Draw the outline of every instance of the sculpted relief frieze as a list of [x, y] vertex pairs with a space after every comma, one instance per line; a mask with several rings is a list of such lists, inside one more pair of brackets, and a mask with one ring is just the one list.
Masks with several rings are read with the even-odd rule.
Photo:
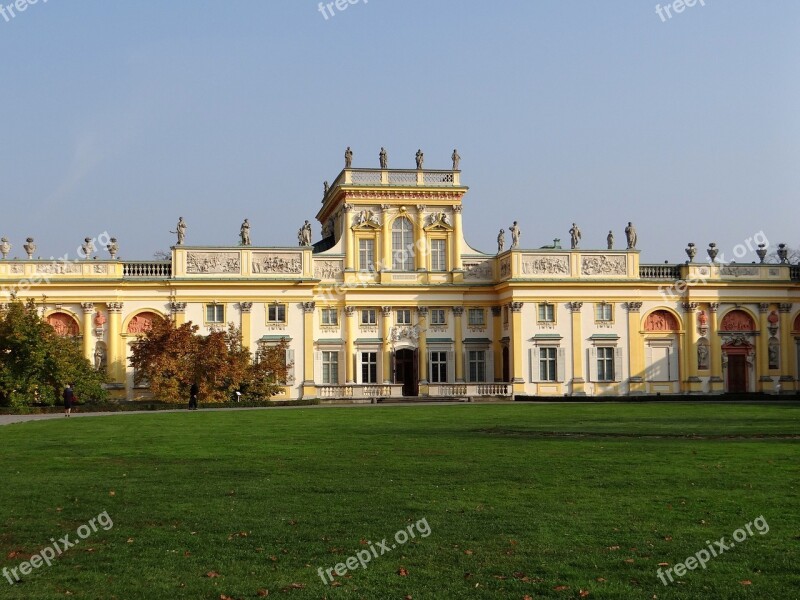
[[592, 276], [601, 276], [606, 275], [623, 276], [627, 274], [627, 257], [615, 255], [594, 255], [590, 256], [582, 256], [581, 271], [583, 275]]
[[314, 276], [318, 279], [335, 279], [341, 276], [344, 270], [343, 261], [339, 260], [318, 260], [314, 262]]
[[570, 274], [569, 256], [539, 256], [525, 255], [522, 261], [522, 271], [523, 275], [547, 275], [551, 276], [568, 275]]
[[81, 266], [73, 263], [64, 263], [52, 262], [54, 263], [42, 264], [36, 265], [36, 272], [43, 274], [81, 274]]
[[489, 280], [493, 278], [492, 267], [492, 263], [489, 259], [485, 261], [469, 263], [464, 263], [464, 270], [465, 268], [464, 278], [470, 280]]
[[187, 263], [186, 272], [189, 274], [236, 274], [240, 273], [240, 257], [238, 252], [188, 252], [186, 256]]
[[273, 252], [271, 253], [257, 253], [253, 255], [252, 270], [253, 274], [302, 274], [303, 270], [302, 252], [285, 252], [281, 253]]

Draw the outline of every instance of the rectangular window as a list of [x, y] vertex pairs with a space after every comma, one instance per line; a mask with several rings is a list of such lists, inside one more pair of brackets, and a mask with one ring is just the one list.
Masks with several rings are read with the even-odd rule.
[[377, 383], [377, 352], [361, 352], [361, 358], [362, 374], [361, 383], [368, 384], [373, 384]]
[[431, 240], [431, 271], [446, 271], [447, 266], [446, 263], [446, 240]]
[[538, 305], [538, 322], [555, 322], [555, 308], [553, 304], [545, 303]]
[[216, 304], [211, 304], [206, 306], [206, 323], [224, 323], [224, 305]]
[[540, 381], [554, 382], [557, 381], [557, 348], [540, 348], [539, 351], [540, 375]]
[[359, 267], [360, 271], [375, 272], [375, 262], [374, 239], [361, 239], [359, 242]]
[[396, 315], [397, 317], [397, 324], [406, 325], [411, 325], [411, 309], [401, 309], [397, 311]]
[[447, 383], [447, 352], [441, 351], [432, 351], [430, 354], [430, 379], [431, 383]]
[[327, 326], [338, 326], [338, 310], [334, 308], [323, 308], [321, 314], [321, 321], [322, 325]]
[[468, 324], [472, 326], [485, 326], [485, 312], [483, 308], [470, 308], [468, 314]]
[[615, 372], [614, 363], [614, 347], [599, 347], [597, 350], [597, 377], [599, 382], [609, 382], [614, 381]]
[[324, 384], [335, 385], [339, 384], [339, 375], [338, 371], [339, 355], [338, 351], [322, 351], [322, 379]]
[[377, 325], [376, 314], [376, 309], [362, 309], [361, 314], [361, 325]]
[[445, 309], [431, 309], [430, 313], [431, 315], [431, 325], [446, 325], [446, 313]]
[[286, 304], [272, 304], [268, 305], [267, 312], [267, 323], [286, 323]]
[[469, 382], [486, 382], [486, 350], [470, 350], [468, 353], [468, 364]]
[[612, 309], [612, 305], [607, 303], [601, 303], [596, 305], [596, 321], [601, 322], [608, 322], [612, 321], [613, 317]]

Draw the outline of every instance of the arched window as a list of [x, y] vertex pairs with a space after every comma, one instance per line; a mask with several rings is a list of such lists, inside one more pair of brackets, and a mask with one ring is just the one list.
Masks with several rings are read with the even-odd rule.
[[393, 270], [402, 271], [414, 271], [414, 247], [413, 228], [411, 223], [406, 217], [402, 217], [395, 220], [392, 227]]

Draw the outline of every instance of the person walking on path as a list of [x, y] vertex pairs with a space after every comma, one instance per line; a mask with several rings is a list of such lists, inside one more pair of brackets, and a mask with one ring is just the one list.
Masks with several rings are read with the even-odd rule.
[[63, 398], [65, 411], [65, 417], [70, 417], [72, 407], [74, 403], [75, 399], [74, 393], [69, 383], [65, 387], [63, 394]]
[[199, 387], [196, 382], [191, 385], [190, 393], [189, 410], [197, 410], [198, 399], [199, 391]]

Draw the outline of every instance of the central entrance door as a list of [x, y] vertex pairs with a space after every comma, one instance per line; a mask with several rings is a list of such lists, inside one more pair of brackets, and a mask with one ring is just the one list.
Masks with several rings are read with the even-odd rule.
[[728, 393], [744, 393], [748, 391], [747, 370], [747, 362], [745, 354], [729, 354], [728, 358], [727, 373]]
[[410, 349], [403, 349], [397, 351], [395, 355], [395, 384], [403, 384], [403, 396], [413, 397], [418, 395], [417, 351]]

